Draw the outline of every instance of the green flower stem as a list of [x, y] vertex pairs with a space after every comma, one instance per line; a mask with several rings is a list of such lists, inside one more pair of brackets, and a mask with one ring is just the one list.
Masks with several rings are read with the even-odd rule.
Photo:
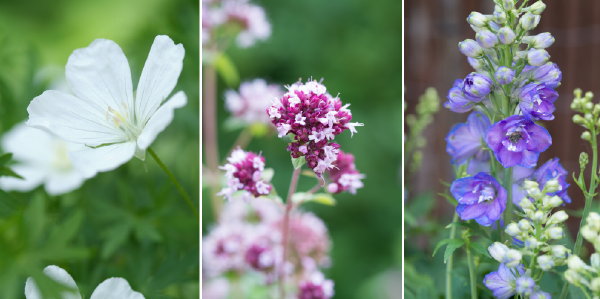
[[[445, 298], [448, 299], [452, 299], [452, 280], [453, 258], [453, 254], [450, 254], [446, 266], [446, 294]], [[454, 213], [449, 239], [454, 239], [456, 234], [456, 227], [458, 223], [458, 214]]]
[[466, 249], [468, 265], [470, 281], [471, 297], [471, 299], [476, 299], [478, 298], [477, 291], [477, 285], [475, 269], [468, 242], [466, 245]]
[[294, 207], [292, 199], [293, 195], [296, 191], [297, 185], [301, 172], [302, 167], [298, 167], [293, 172], [286, 200], [286, 206], [283, 220], [282, 229], [282, 240], [283, 250], [282, 259], [280, 267], [279, 280], [279, 292], [280, 294], [279, 298], [286, 299], [285, 276], [284, 269], [287, 258], [288, 251], [289, 235], [289, 230], [290, 214]]
[[[592, 166], [589, 189], [584, 195], [585, 197], [585, 204], [579, 228], [583, 227], [585, 225], [585, 221], [590, 211], [596, 188], [597, 188], [597, 171], [598, 155], [597, 134], [595, 125], [592, 125], [590, 129], [591, 136], [592, 156]], [[582, 239], [581, 230], [578, 230], [576, 241], [574, 247], [573, 254], [580, 255], [583, 241]], [[569, 283], [565, 281], [561, 292], [560, 297], [562, 299], [566, 298], [568, 290]]]
[[512, 167], [510, 168], [506, 168], [504, 174], [504, 188], [506, 189], [507, 195], [507, 203], [506, 210], [504, 214], [504, 222], [506, 226], [512, 219], [513, 202], [512, 199], [512, 185], [513, 169]]
[[168, 168], [160, 159], [152, 149], [153, 148], [148, 148], [147, 150], [150, 155], [167, 175], [171, 181], [175, 186], [181, 196], [197, 218], [199, 219], [199, 214], [195, 206], [190, 197], [181, 185], [174, 175]]

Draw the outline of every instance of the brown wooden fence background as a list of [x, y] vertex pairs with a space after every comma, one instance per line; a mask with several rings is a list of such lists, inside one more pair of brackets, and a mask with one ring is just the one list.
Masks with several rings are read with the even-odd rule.
[[[542, 14], [542, 20], [535, 32], [551, 32], [556, 39], [555, 45], [548, 49], [552, 60], [558, 64], [563, 74], [562, 84], [558, 89], [560, 96], [556, 104], [555, 120], [545, 123], [553, 138], [553, 145], [541, 156], [539, 165], [554, 156], [559, 157], [564, 167], [570, 172], [578, 171], [578, 154], [584, 150], [589, 150], [589, 146], [579, 139], [582, 130], [571, 123], [572, 112], [569, 107], [573, 89], [579, 87], [585, 91], [592, 90], [596, 96], [596, 101], [600, 100], [600, 0], [547, 0], [547, 10]], [[457, 43], [467, 38], [474, 38], [474, 33], [466, 22], [466, 18], [471, 11], [478, 11], [489, 15], [493, 10], [492, 0], [405, 0], [405, 79], [407, 112], [412, 114], [418, 96], [429, 86], [435, 87], [444, 101], [447, 92], [455, 79], [462, 78], [471, 71], [465, 57], [458, 51]], [[444, 138], [452, 125], [465, 120], [467, 115], [454, 113], [442, 107], [432, 124], [425, 133], [428, 143], [420, 172], [410, 179], [414, 193], [429, 190], [436, 192], [444, 192], [444, 188], [439, 180], [450, 181], [452, 176], [449, 158], [445, 151], [445, 143]], [[583, 207], [583, 199], [576, 186], [572, 185], [569, 193], [575, 202], [569, 208]], [[443, 204], [438, 205], [436, 213], [449, 217], [452, 213], [449, 206], [442, 198]], [[575, 218], [571, 224], [575, 224]]]

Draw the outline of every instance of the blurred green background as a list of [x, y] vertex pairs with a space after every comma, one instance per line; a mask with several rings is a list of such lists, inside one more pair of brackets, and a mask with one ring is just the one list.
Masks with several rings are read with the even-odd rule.
[[[254, 0], [256, 4], [263, 6], [272, 25], [272, 37], [247, 49], [231, 48], [227, 52], [237, 67], [242, 81], [261, 77], [270, 82], [285, 85], [310, 78], [321, 79], [332, 95], [339, 93], [343, 103], [349, 103], [355, 121], [364, 123], [352, 139], [347, 131], [335, 139], [342, 145], [342, 149], [355, 155], [357, 169], [366, 174], [365, 185], [356, 195], [342, 194], [335, 196], [338, 202], [335, 207], [309, 206], [326, 223], [333, 241], [332, 267], [324, 273], [335, 281], [336, 298], [399, 298], [401, 287], [400, 271], [401, 261], [401, 223], [402, 219], [401, 182], [401, 98], [402, 94], [401, 67], [401, 1], [321, 0], [294, 1]], [[250, 142], [248, 149], [263, 153], [267, 160], [267, 166], [275, 169], [274, 185], [280, 194], [287, 192], [292, 169], [285, 142], [272, 134]], [[230, 116], [225, 110], [223, 92], [228, 88], [235, 89], [239, 86], [229, 86], [220, 78], [218, 84], [219, 157], [223, 158], [234, 143], [239, 131], [229, 131], [224, 128], [224, 120]], [[203, 232], [209, 230], [213, 222], [208, 192], [205, 190], [203, 204]], [[309, 190], [314, 184], [313, 179], [301, 176], [299, 191]]]
[[[165, 173], [149, 158], [144, 162], [134, 159], [114, 171], [99, 174], [86, 182], [79, 190], [57, 197], [48, 196], [42, 187], [25, 194], [0, 192], [0, 298], [22, 298], [26, 276], [39, 274], [46, 265], [55, 264], [67, 270], [75, 279], [83, 296], [87, 298], [99, 283], [108, 277], [122, 277], [147, 298], [199, 298], [199, 231], [197, 219], [181, 199]], [[174, 121], [153, 143], [154, 150], [169, 167], [194, 199], [198, 199], [199, 155], [199, 94], [199, 3], [195, 0], [48, 0], [0, 1], [0, 133], [4, 133], [17, 123], [27, 119], [26, 107], [33, 98], [62, 78], [67, 59], [74, 49], [88, 46], [96, 38], [112, 39], [121, 46], [129, 60], [135, 87], [155, 35], [167, 34], [177, 43], [182, 43], [186, 51], [183, 70], [175, 90], [184, 90], [188, 97], [188, 105], [176, 111]]]

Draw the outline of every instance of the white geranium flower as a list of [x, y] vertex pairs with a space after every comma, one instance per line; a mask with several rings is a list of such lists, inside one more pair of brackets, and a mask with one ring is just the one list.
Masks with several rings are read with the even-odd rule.
[[144, 160], [146, 150], [161, 131], [165, 129], [174, 117], [174, 109], [185, 106], [187, 99], [183, 92], [177, 92], [169, 99], [165, 101], [175, 87], [183, 65], [184, 49], [180, 43], [176, 45], [168, 36], [156, 36], [142, 72], [135, 95], [133, 91], [131, 74], [127, 59], [119, 46], [111, 40], [97, 39], [86, 48], [75, 50], [69, 58], [66, 67], [66, 79], [72, 94], [50, 89], [32, 100], [28, 108], [29, 116], [28, 125], [44, 129], [68, 141], [85, 145], [85, 149], [71, 153], [74, 163], [85, 167], [87, 177], [99, 172], [112, 170], [128, 161], [134, 156]]
[[2, 147], [5, 152], [13, 153], [13, 157], [17, 164], [12, 167], [15, 172], [24, 178], [22, 179], [7, 177], [0, 178], [0, 188], [7, 191], [29, 191], [43, 184], [48, 194], [55, 195], [63, 194], [79, 188], [85, 179], [83, 172], [75, 167], [69, 158], [68, 152], [83, 149], [82, 145], [66, 142], [42, 130], [26, 126], [22, 123], [17, 125], [4, 135], [2, 139]]
[[[100, 283], [93, 292], [90, 299], [146, 299], [141, 293], [134, 291], [126, 280], [122, 278], [109, 278]], [[63, 269], [54, 265], [46, 267], [43, 271], [46, 276], [72, 289], [76, 290], [76, 292], [63, 292], [61, 295], [61, 299], [81, 299], [82, 297], [73, 278]], [[29, 277], [26, 282], [25, 289], [25, 295], [26, 299], [42, 299], [41, 292], [40, 292], [33, 278]]]

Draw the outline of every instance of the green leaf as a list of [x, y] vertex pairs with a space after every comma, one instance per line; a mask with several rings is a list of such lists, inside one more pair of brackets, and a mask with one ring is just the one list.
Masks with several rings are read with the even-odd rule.
[[490, 257], [489, 253], [487, 249], [491, 243], [492, 242], [484, 242], [488, 244], [486, 245], [485, 245], [479, 242], [474, 242], [470, 243], [470, 248], [472, 249], [480, 255], [488, 257]]
[[329, 193], [312, 193], [301, 192], [295, 193], [292, 197], [292, 201], [297, 204], [300, 204], [310, 202], [314, 202], [325, 205], [332, 206], [336, 205], [336, 201]]
[[298, 169], [302, 167], [306, 162], [305, 158], [306, 157], [302, 156], [298, 158], [293, 158], [293, 156], [291, 160], [294, 168], [294, 169]]
[[269, 131], [269, 126], [263, 123], [257, 123], [250, 125], [249, 129], [252, 136], [257, 137], [261, 137], [266, 135]]
[[463, 239], [452, 239], [448, 244], [446, 247], [444, 254], [444, 263], [446, 263], [448, 259], [453, 253], [455, 250], [461, 247], [465, 244]]
[[228, 86], [236, 86], [239, 82], [239, 75], [237, 69], [233, 63], [225, 53], [219, 53], [216, 57], [214, 63], [215, 68], [220, 76], [221, 76]]

